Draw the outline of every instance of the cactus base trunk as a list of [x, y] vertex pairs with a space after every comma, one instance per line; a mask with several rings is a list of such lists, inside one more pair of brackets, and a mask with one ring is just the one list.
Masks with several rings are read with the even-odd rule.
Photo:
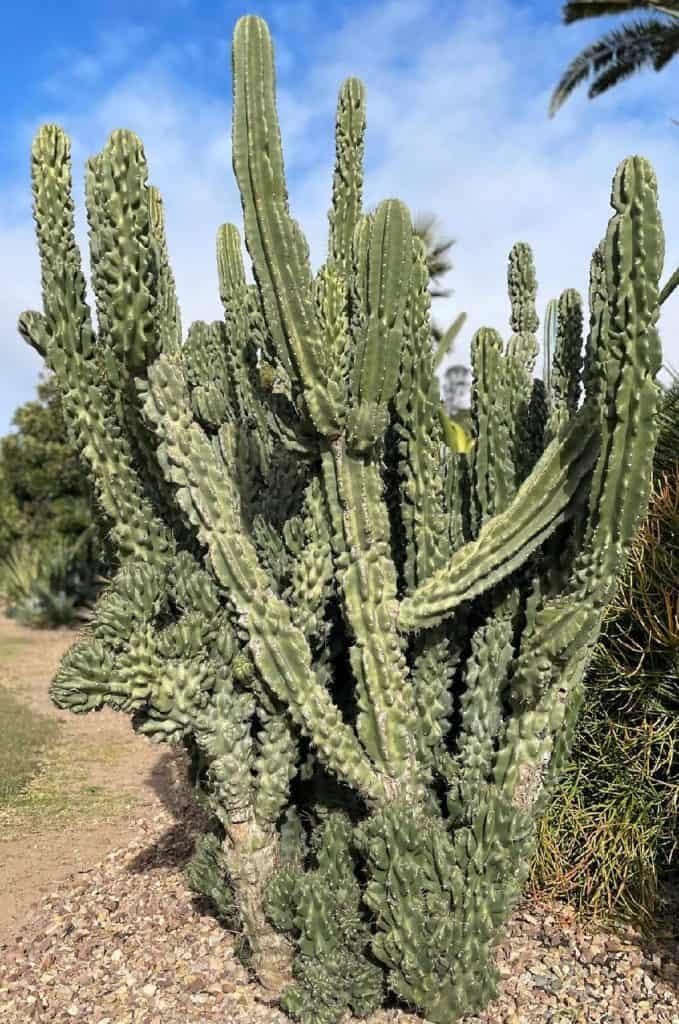
[[269, 1003], [276, 1003], [292, 980], [293, 946], [268, 920], [263, 909], [263, 896], [267, 883], [280, 864], [280, 836], [273, 830], [267, 832], [253, 821], [230, 825], [224, 843], [223, 852], [243, 923], [243, 929], [251, 950], [250, 961], [252, 969], [264, 991], [263, 1000]]

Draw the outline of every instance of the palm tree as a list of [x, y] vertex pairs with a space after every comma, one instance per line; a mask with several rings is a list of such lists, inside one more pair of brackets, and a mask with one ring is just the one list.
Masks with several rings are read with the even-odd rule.
[[[596, 76], [588, 91], [589, 99], [601, 94], [621, 80], [633, 74], [645, 64], [651, 64], [656, 72], [660, 70], [679, 52], [679, 0], [666, 0], [662, 3], [651, 0], [590, 0], [584, 3], [573, 0], [562, 7], [563, 23], [568, 24], [590, 17], [625, 13], [637, 9], [652, 10], [662, 16], [627, 24], [624, 28], [613, 30], [580, 53], [569, 66], [555, 89], [550, 102], [549, 115], [553, 116], [577, 85], [589, 76], [591, 70]], [[659, 295], [659, 304], [663, 304], [679, 285], [679, 266], [666, 282]]]
[[[453, 293], [453, 289], [444, 289], [440, 287], [440, 280], [454, 268], [448, 253], [455, 241], [455, 239], [439, 240], [436, 231], [436, 218], [432, 215], [420, 215], [414, 220], [413, 231], [424, 242], [426, 250], [426, 259], [430, 282], [430, 294], [432, 298], [447, 298]], [[437, 367], [452, 347], [455, 339], [466, 320], [467, 313], [461, 313], [450, 327], [445, 332], [435, 321], [431, 322], [432, 343], [435, 355], [434, 360]]]
[[585, 49], [573, 60], [559, 82], [551, 98], [549, 113], [551, 118], [576, 87], [594, 71], [595, 77], [588, 91], [589, 99], [598, 96], [645, 65], [649, 65], [659, 72], [679, 51], [679, 0], [659, 2], [652, 0], [589, 0], [589, 2], [567, 2], [562, 9], [563, 23], [569, 24], [582, 19], [604, 15], [621, 14], [638, 9], [652, 10], [661, 16], [626, 24], [623, 28], [613, 30]]
[[432, 298], [441, 297], [449, 297], [452, 293], [452, 289], [441, 289], [438, 285], [441, 279], [453, 269], [453, 263], [447, 253], [455, 242], [454, 238], [439, 242], [435, 232], [436, 218], [432, 215], [421, 215], [415, 219], [413, 227], [414, 234], [420, 237], [424, 243], [427, 251], [427, 265], [431, 284], [430, 291]]

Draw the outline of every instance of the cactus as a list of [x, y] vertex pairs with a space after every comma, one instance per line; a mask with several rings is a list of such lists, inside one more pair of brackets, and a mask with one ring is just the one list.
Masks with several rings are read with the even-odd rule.
[[154, 740], [184, 744], [190, 756], [190, 782], [216, 826], [198, 847], [188, 880], [242, 928], [250, 966], [269, 997], [305, 1024], [337, 1021], [346, 1010], [365, 1016], [390, 993], [438, 1023], [481, 1009], [497, 990], [492, 950], [529, 870], [535, 826], [569, 752], [586, 666], [615, 580], [648, 498], [660, 349], [656, 328], [663, 243], [653, 170], [643, 157], [629, 157], [615, 171], [609, 228], [591, 263], [590, 332], [581, 369], [575, 298], [563, 299], [549, 389], [532, 377], [537, 351], [536, 278], [529, 246], [518, 242], [508, 261], [512, 335], [506, 347], [497, 331], [483, 327], [474, 335], [473, 442], [469, 454], [446, 445], [432, 348], [426, 254], [403, 204], [391, 198], [364, 216], [361, 206], [365, 98], [362, 83], [348, 78], [339, 94], [328, 259], [313, 276], [305, 238], [289, 211], [275, 101], [273, 47], [264, 21], [251, 15], [238, 20], [233, 39], [233, 158], [255, 284], [247, 285], [238, 229], [227, 223], [216, 234], [223, 321], [192, 324], [184, 341], [166, 244], [160, 195], [148, 182], [144, 147], [130, 131], [114, 131], [103, 151], [88, 163], [86, 194], [98, 331], [92, 325], [74, 232], [69, 140], [55, 124], [40, 128], [32, 149], [34, 208], [42, 271], [43, 313], [23, 313], [18, 328], [58, 375], [71, 436], [89, 467], [120, 555], [120, 569], [97, 607], [96, 617], [64, 658], [50, 689], [56, 705], [80, 713], [108, 706], [131, 713], [134, 727]]

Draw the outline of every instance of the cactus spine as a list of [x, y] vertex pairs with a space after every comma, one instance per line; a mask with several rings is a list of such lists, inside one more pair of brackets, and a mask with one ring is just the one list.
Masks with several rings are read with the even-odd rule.
[[197, 850], [188, 878], [242, 927], [250, 964], [271, 998], [304, 1024], [337, 1022], [347, 1009], [364, 1017], [391, 991], [433, 1021], [448, 1022], [484, 1006], [496, 991], [491, 952], [525, 878], [536, 821], [568, 753], [585, 669], [607, 601], [648, 496], [660, 351], [656, 330], [663, 243], [653, 170], [642, 157], [628, 157], [616, 171], [608, 232], [592, 259], [589, 334], [582, 368], [580, 300], [570, 291], [560, 299], [547, 387], [532, 378], [537, 351], [536, 278], [529, 246], [519, 242], [510, 253], [511, 338], [484, 327], [474, 336], [473, 443], [469, 456], [446, 445], [432, 348], [425, 254], [403, 203], [389, 198], [366, 216], [361, 207], [365, 99], [362, 83], [349, 78], [340, 90], [328, 258], [314, 277], [303, 233], [290, 215], [275, 101], [273, 51], [266, 23], [251, 15], [238, 20], [233, 39], [233, 159], [256, 284], [247, 286], [238, 229], [226, 223], [216, 234], [223, 321], [192, 324], [184, 341], [167, 251], [160, 195], [148, 182], [144, 150], [133, 132], [116, 131], [87, 168], [87, 202], [98, 333], [93, 330], [73, 227], [69, 141], [54, 124], [39, 129], [32, 151], [34, 206], [42, 270], [43, 313], [23, 313], [18, 328], [58, 375], [71, 434], [94, 478], [102, 507], [112, 520], [121, 564], [86, 633], [65, 656], [50, 689], [57, 705], [82, 712], [108, 705], [132, 714], [134, 727], [157, 740], [185, 744], [197, 798], [213, 813], [214, 829]]

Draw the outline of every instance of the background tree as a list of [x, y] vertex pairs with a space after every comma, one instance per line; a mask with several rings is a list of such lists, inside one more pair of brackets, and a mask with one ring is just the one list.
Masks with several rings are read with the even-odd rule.
[[7, 478], [5, 469], [0, 462], [0, 553], [6, 553], [21, 535], [23, 522], [20, 506], [11, 484]]
[[552, 117], [575, 88], [593, 72], [596, 76], [588, 91], [589, 99], [598, 96], [645, 66], [650, 66], [658, 72], [679, 52], [679, 2], [668, 0], [657, 2], [650, 0], [589, 0], [589, 2], [568, 2], [562, 9], [563, 24], [569, 24], [582, 19], [605, 15], [622, 14], [641, 9], [654, 11], [656, 16], [626, 24], [621, 28], [612, 30], [580, 53], [567, 68], [552, 95], [549, 112]]
[[0, 593], [8, 606], [8, 612], [27, 625], [54, 626], [71, 622], [82, 607], [94, 599], [99, 588], [101, 574], [108, 574], [113, 568], [113, 555], [107, 537], [108, 525], [97, 510], [91, 485], [67, 435], [56, 378], [50, 374], [38, 383], [37, 398], [20, 406], [13, 416], [14, 432], [0, 439]]
[[76, 454], [68, 441], [56, 381], [52, 374], [38, 382], [37, 398], [20, 406], [14, 414], [12, 423], [16, 431], [0, 439], [0, 487], [3, 493], [0, 508], [0, 556], [5, 555], [11, 546], [19, 540], [36, 541], [57, 533], [74, 542], [94, 521], [94, 500], [88, 480]]

